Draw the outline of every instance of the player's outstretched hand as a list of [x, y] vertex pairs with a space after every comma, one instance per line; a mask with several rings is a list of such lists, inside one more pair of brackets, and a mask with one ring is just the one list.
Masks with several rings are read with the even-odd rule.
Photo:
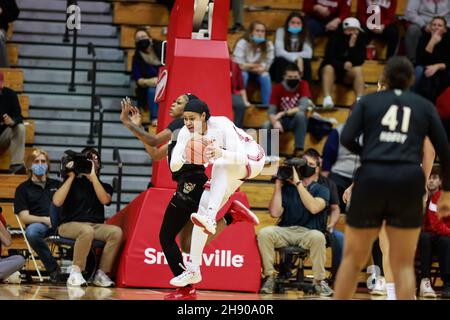
[[449, 217], [450, 215], [450, 191], [442, 191], [440, 198], [438, 202], [438, 210], [437, 215], [438, 213], [439, 218]]
[[121, 104], [122, 110], [120, 115], [120, 119], [124, 125], [130, 123], [130, 119], [129, 115], [133, 107], [133, 106], [129, 97], [125, 97], [127, 98], [122, 99]]

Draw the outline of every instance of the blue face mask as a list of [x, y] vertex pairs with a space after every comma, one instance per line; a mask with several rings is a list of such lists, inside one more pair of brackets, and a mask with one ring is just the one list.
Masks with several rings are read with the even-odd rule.
[[48, 165], [46, 164], [32, 164], [31, 171], [32, 169], [33, 174], [35, 174], [37, 176], [41, 176], [45, 175], [48, 169]]
[[264, 42], [267, 40], [263, 37], [258, 37], [254, 35], [252, 35], [252, 41], [256, 43], [257, 44], [259, 44]]
[[288, 32], [289, 32], [293, 34], [297, 34], [302, 32], [302, 27], [293, 27], [289, 26], [288, 28]]

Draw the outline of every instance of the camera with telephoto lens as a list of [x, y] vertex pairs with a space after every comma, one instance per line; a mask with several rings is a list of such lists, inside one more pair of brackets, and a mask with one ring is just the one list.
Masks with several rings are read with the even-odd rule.
[[[89, 156], [85, 153], [79, 153], [72, 150], [66, 150], [61, 160], [60, 176], [66, 177], [69, 172], [73, 172], [78, 175], [79, 174], [87, 174], [91, 173], [93, 163], [89, 160]], [[70, 167], [66, 166], [73, 160], [73, 165]]]
[[300, 177], [299, 169], [307, 164], [307, 161], [304, 159], [295, 158], [291, 158], [284, 161], [283, 165], [279, 167], [279, 168], [275, 177], [280, 180], [285, 181], [294, 179], [293, 178], [293, 169], [291, 168], [295, 168]]

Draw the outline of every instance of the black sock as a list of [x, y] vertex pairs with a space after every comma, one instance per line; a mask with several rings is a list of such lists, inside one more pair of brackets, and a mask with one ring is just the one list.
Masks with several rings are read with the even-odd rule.
[[231, 214], [230, 213], [226, 213], [224, 216], [224, 218], [226, 222], [227, 226], [231, 225], [233, 221], [233, 218]]

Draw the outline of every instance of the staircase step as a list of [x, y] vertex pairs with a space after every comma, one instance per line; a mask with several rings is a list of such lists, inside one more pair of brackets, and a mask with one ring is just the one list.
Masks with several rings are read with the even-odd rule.
[[[28, 82], [24, 84], [24, 90], [28, 93], [36, 93], [50, 92], [56, 94], [61, 94], [65, 95], [69, 94], [73, 96], [82, 95], [91, 95], [91, 85], [84, 85], [76, 84], [76, 92], [68, 92], [68, 84], [56, 84], [34, 83]], [[119, 87], [101, 86], [97, 85], [96, 90], [97, 94], [101, 96], [104, 100], [108, 96], [117, 97], [121, 98], [127, 96], [131, 97], [135, 95], [128, 86], [123, 87]], [[102, 105], [105, 107], [105, 104]]]
[[[57, 121], [49, 120], [45, 121], [41, 120], [35, 120], [36, 128], [36, 133], [56, 134], [60, 134], [61, 136], [74, 135], [88, 135], [90, 126], [89, 122], [67, 121]], [[121, 124], [117, 123], [104, 123], [103, 128], [103, 135], [107, 136], [126, 137], [130, 138], [134, 137], [130, 131]]]
[[[55, 120], [69, 120], [90, 121], [90, 110], [86, 109], [87, 110], [68, 110], [46, 109], [39, 109], [35, 107], [29, 112], [29, 117], [36, 120], [46, 120], [50, 119]], [[104, 112], [104, 121], [111, 122], [119, 122], [119, 112]]]
[[[51, 58], [65, 59], [67, 61], [71, 61], [72, 57], [72, 46], [69, 44], [52, 45], [32, 44], [19, 44], [19, 57], [26, 57]], [[102, 61], [125, 62], [125, 57], [123, 51], [115, 48], [96, 48], [97, 61]], [[87, 60], [91, 62], [92, 56], [88, 54], [87, 46], [78, 46], [76, 53], [77, 60]]]
[[[32, 94], [28, 94], [30, 101], [30, 106], [35, 107], [62, 108], [72, 110], [79, 109], [86, 110], [90, 110], [91, 106], [91, 98], [88, 96], [79, 96], [63, 95], [55, 94], [51, 95], [45, 94]], [[120, 103], [121, 99], [119, 98], [102, 98], [102, 105], [105, 110], [115, 110], [120, 111], [121, 109]]]
[[[27, 21], [20, 19], [14, 22], [14, 33], [18, 32], [20, 33], [43, 34], [57, 34], [63, 36], [66, 28], [66, 24], [62, 22]], [[82, 22], [82, 28], [78, 31], [78, 35], [89, 36], [97, 36], [112, 37], [118, 35], [118, 27], [111, 25], [102, 25], [86, 23]], [[70, 38], [72, 37], [72, 32], [69, 32]]]
[[[124, 163], [122, 168], [122, 172], [123, 176], [128, 175], [132, 176], [136, 176], [147, 177], [149, 180], [152, 175], [152, 167], [149, 165], [133, 165], [129, 163]], [[118, 176], [118, 168], [116, 163], [108, 162], [103, 161], [103, 165], [101, 171], [102, 175], [109, 175]], [[51, 172], [55, 173], [55, 177], [60, 165], [60, 161], [59, 159], [56, 161], [51, 161]], [[79, 150], [79, 148], [76, 149]]]
[[[48, 135], [44, 133], [38, 133], [35, 135], [34, 142], [36, 144], [42, 144], [60, 146], [67, 146], [82, 147], [86, 146], [87, 140], [87, 132], [82, 136], [74, 136]], [[135, 149], [139, 149], [144, 150], [143, 144], [139, 140], [135, 138], [125, 139], [118, 139], [114, 137], [107, 137], [103, 136], [102, 142], [102, 146], [106, 148], [112, 148], [116, 147], [121, 148]], [[93, 140], [97, 143], [97, 137]]]
[[[21, 57], [19, 67], [26, 68], [32, 68], [55, 69], [59, 69], [70, 70], [73, 63], [69, 60], [42, 59], [29, 58]], [[97, 62], [97, 71], [110, 71], [125, 72], [125, 62]], [[82, 70], [86, 71], [92, 69], [92, 61], [77, 61], [76, 66], [76, 71]]]
[[[20, 13], [20, 20], [27, 20], [53, 22], [60, 22], [64, 23], [67, 19], [66, 11], [54, 11], [50, 12], [34, 11], [28, 11], [22, 9]], [[99, 14], [94, 14], [82, 11], [84, 10], [80, 6], [81, 10], [82, 23], [87, 22], [91, 23], [104, 24], [113, 24], [113, 19], [111, 15]]]
[[[70, 83], [71, 73], [70, 71], [58, 70], [51, 70], [33, 69], [23, 68], [24, 73], [25, 77], [25, 81], [35, 82], [42, 83], [53, 83], [68, 84]], [[120, 73], [108, 72], [97, 72], [97, 84], [101, 85], [122, 86], [130, 86], [130, 79], [129, 75], [124, 74]], [[82, 84], [87, 85], [91, 83], [87, 80], [88, 71], [79, 71], [75, 73], [75, 85]]]
[[[67, 5], [67, 1], [63, 0], [38, 0], [40, 1], [32, 0], [16, 0], [18, 7], [22, 10], [36, 10], [55, 11], [59, 11], [66, 12]], [[78, 1], [78, 5], [80, 8], [82, 13], [97, 13], [104, 14], [111, 13], [111, 4], [104, 1]]]
[[[63, 35], [61, 34], [48, 35], [24, 33], [14, 32], [12, 39], [13, 42], [18, 43], [25, 43], [48, 44], [69, 44], [63, 42]], [[115, 47], [119, 47], [119, 39], [115, 37], [107, 37], [103, 36], [99, 37], [87, 36], [82, 36], [78, 35], [77, 40], [77, 45], [87, 45], [90, 41], [96, 46]], [[72, 42], [72, 38], [70, 38], [70, 45]]]

